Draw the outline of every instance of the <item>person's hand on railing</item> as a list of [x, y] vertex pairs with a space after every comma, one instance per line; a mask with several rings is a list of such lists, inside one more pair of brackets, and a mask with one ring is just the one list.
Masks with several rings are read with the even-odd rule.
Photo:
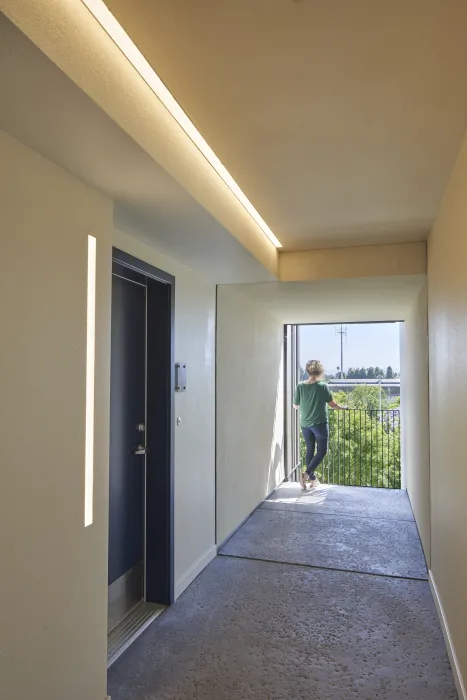
[[348, 410], [348, 406], [344, 406], [339, 404], [333, 400], [329, 402], [330, 409], [331, 408], [335, 410]]

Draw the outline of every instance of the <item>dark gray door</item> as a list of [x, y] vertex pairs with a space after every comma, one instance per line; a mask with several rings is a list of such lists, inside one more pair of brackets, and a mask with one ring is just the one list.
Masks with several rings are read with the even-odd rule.
[[114, 627], [144, 596], [145, 492], [146, 354], [146, 287], [136, 282], [114, 274], [112, 288], [111, 382], [109, 532], [109, 629]]

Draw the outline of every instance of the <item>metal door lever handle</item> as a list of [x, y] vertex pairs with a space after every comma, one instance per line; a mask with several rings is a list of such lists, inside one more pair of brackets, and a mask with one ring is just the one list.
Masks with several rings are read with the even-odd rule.
[[145, 446], [141, 445], [140, 445], [133, 451], [135, 455], [143, 455], [147, 453], [147, 450]]

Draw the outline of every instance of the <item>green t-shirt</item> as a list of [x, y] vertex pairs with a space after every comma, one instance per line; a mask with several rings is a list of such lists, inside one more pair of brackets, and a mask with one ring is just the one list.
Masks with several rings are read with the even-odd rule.
[[328, 422], [328, 404], [332, 399], [332, 394], [328, 386], [324, 381], [312, 383], [300, 382], [295, 391], [293, 403], [300, 407], [301, 427], [310, 427]]

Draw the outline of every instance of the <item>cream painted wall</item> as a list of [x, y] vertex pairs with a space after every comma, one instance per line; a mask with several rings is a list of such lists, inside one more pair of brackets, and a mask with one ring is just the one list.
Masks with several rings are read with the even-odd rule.
[[[2, 565], [2, 594], [0, 601], [0, 697], [10, 700], [104, 700], [106, 693], [107, 630], [108, 454], [110, 388], [111, 250], [112, 244], [176, 276], [176, 321], [175, 342], [177, 359], [188, 362], [188, 392], [176, 396], [175, 414], [183, 419], [175, 434], [175, 570], [177, 596], [215, 555], [215, 397], [215, 284], [205, 282], [189, 270], [113, 228], [113, 203], [0, 131], [0, 230], [3, 262], [0, 278], [0, 315], [2, 334], [0, 357], [1, 406], [0, 435], [0, 464], [3, 480], [0, 495], [0, 554]], [[84, 454], [87, 234], [97, 236], [97, 305], [94, 524], [84, 529]]]
[[426, 242], [421, 242], [396, 244], [367, 246], [318, 250], [312, 250], [301, 252], [279, 252], [279, 279], [284, 282], [293, 282], [332, 279], [390, 277], [395, 276], [420, 275], [426, 273]]
[[[107, 619], [108, 460], [110, 349], [110, 254], [113, 215], [111, 202], [0, 131], [0, 232], [2, 249], [0, 283], [1, 346], [0, 353], [1, 414], [0, 419], [0, 466], [3, 484], [0, 490], [0, 559], [2, 563], [0, 606], [0, 697], [9, 700], [104, 700], [106, 693]], [[97, 237], [97, 275], [94, 524], [84, 529], [84, 465], [87, 244], [88, 233]]]
[[215, 326], [216, 291], [214, 283], [204, 281], [190, 270], [135, 239], [115, 229], [112, 242], [116, 247], [175, 276], [176, 280], [175, 293], [176, 300], [175, 319], [175, 361], [187, 362], [187, 392], [175, 395], [175, 415], [181, 418], [181, 425], [175, 428], [175, 573], [176, 595], [180, 594], [216, 553], [215, 540]]
[[432, 527], [431, 536], [431, 569], [457, 658], [459, 672], [467, 684], [467, 517], [466, 497], [467, 493], [467, 437], [465, 409], [467, 401], [467, 137], [464, 141], [437, 219], [428, 241], [428, 266], [430, 402], [431, 498]]
[[250, 297], [248, 287], [220, 286], [218, 290], [217, 321], [217, 543], [221, 543], [284, 478], [283, 452], [283, 375], [282, 371], [283, 327], [279, 319]]
[[402, 442], [404, 479], [416, 520], [428, 565], [430, 561], [430, 476], [429, 429], [428, 376], [428, 341], [426, 284], [423, 284], [416, 297], [402, 327], [403, 339], [401, 346], [401, 392]]

